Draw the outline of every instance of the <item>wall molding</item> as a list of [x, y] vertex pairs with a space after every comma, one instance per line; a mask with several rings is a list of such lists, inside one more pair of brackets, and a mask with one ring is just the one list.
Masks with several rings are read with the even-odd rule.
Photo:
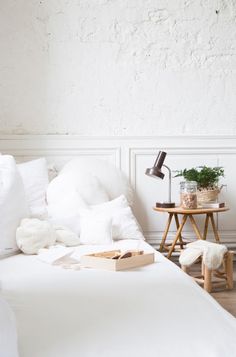
[[[236, 176], [236, 168], [232, 163], [234, 159], [236, 163], [236, 136], [186, 136], [116, 137], [112, 136], [106, 137], [99, 136], [83, 137], [76, 135], [0, 135], [0, 152], [14, 155], [18, 161], [26, 161], [36, 157], [45, 156], [50, 163], [56, 162], [59, 166], [73, 157], [78, 156], [85, 156], [101, 158], [112, 162], [126, 174], [130, 181], [134, 189], [137, 199], [134, 208], [135, 213], [138, 219], [144, 227], [145, 235], [148, 241], [157, 247], [161, 239], [165, 218], [156, 217], [151, 208], [155, 200], [152, 195], [155, 191], [155, 196], [161, 195], [164, 186], [158, 186], [151, 180], [147, 182], [144, 173], [144, 168], [151, 164], [158, 150], [162, 149], [168, 151], [168, 159], [172, 164], [190, 166], [192, 162], [194, 167], [196, 161], [213, 163], [220, 166], [223, 162], [227, 173], [227, 182], [230, 193], [229, 197], [231, 208], [229, 215], [223, 218], [219, 218], [222, 241], [232, 247], [236, 247], [236, 184], [233, 183]], [[194, 239], [193, 233], [187, 231], [184, 235], [190, 239]], [[171, 231], [169, 238], [173, 237], [175, 231]]]

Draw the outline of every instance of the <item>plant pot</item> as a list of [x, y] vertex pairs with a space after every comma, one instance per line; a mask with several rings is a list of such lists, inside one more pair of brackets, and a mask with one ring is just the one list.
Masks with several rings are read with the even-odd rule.
[[219, 192], [221, 191], [217, 188], [217, 189], [209, 189], [198, 190], [197, 193], [197, 197], [198, 203], [200, 203], [217, 202]]

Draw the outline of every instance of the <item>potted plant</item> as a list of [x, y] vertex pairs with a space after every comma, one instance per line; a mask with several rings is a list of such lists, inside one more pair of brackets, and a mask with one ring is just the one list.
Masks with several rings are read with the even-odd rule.
[[207, 202], [216, 201], [221, 188], [219, 188], [219, 178], [224, 176], [224, 169], [221, 167], [213, 167], [213, 168], [205, 166], [201, 166], [199, 167], [177, 171], [176, 177], [183, 177], [187, 181], [193, 181], [197, 182], [197, 187], [198, 191], [197, 194], [199, 202]]

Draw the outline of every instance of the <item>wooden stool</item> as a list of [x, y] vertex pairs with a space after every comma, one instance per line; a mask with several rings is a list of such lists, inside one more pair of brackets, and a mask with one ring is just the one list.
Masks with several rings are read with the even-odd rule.
[[[203, 259], [200, 256], [201, 262], [201, 276], [193, 276], [196, 282], [203, 285], [203, 287], [207, 292], [211, 292], [213, 287], [224, 287], [227, 289], [233, 289], [233, 261], [234, 251], [229, 251], [225, 253], [223, 263], [219, 269], [215, 270], [211, 270], [203, 263]], [[185, 266], [181, 264], [181, 269], [185, 272], [189, 274], [190, 267]]]

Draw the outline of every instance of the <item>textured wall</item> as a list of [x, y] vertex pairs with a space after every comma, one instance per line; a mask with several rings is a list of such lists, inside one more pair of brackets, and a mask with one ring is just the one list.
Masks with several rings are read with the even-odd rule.
[[236, 134], [236, 0], [40, 0], [9, 0], [0, 2], [0, 133], [65, 133], [85, 135], [121, 135]]

